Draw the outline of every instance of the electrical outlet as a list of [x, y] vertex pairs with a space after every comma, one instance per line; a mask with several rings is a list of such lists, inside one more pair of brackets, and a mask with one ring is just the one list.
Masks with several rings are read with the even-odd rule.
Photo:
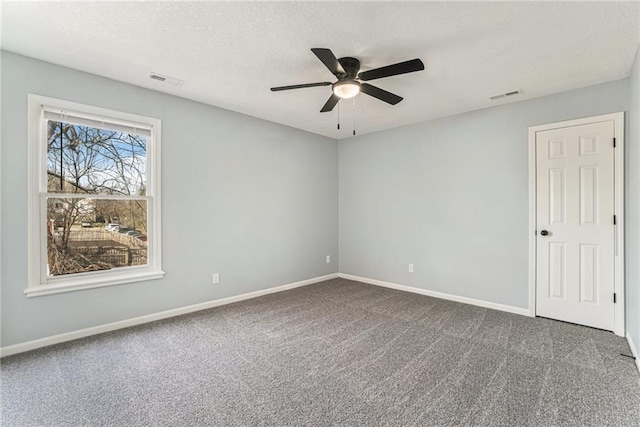
[[413, 273], [414, 271], [414, 265], [412, 264], [408, 264], [408, 272]]
[[330, 255], [326, 255], [326, 262], [327, 264], [331, 263], [331, 257]]
[[219, 284], [220, 282], [219, 274], [218, 273], [214, 273], [212, 277], [212, 283], [215, 284]]

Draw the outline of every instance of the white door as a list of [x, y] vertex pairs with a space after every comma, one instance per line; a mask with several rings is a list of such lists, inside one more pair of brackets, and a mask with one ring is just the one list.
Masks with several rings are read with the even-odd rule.
[[615, 253], [614, 200], [614, 125], [613, 120], [536, 132], [536, 189], [537, 195], [536, 236], [536, 315], [542, 316], [608, 330], [614, 330], [614, 259]]

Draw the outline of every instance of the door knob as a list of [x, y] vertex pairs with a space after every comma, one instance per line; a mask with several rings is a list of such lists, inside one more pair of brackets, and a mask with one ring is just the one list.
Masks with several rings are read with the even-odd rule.
[[546, 236], [550, 233], [546, 230], [541, 230], [540, 234], [543, 236]]

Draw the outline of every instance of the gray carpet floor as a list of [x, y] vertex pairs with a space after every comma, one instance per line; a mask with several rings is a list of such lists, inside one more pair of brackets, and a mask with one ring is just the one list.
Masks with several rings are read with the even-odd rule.
[[619, 356], [631, 353], [625, 340], [611, 333], [539, 318], [521, 316], [339, 279], [293, 290], [8, 357], [1, 360], [2, 426], [161, 426], [640, 426], [640, 377], [632, 359]]

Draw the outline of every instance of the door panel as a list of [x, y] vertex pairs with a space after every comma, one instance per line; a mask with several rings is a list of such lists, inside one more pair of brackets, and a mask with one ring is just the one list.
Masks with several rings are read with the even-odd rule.
[[[613, 120], [595, 123], [536, 132], [536, 168], [537, 208], [536, 225], [537, 231], [536, 314], [542, 316], [609, 330], [614, 330], [614, 228], [613, 224], [614, 204], [614, 151], [613, 147], [614, 125]], [[546, 236], [541, 234], [542, 229], [549, 231]]]
[[580, 270], [579, 274], [580, 286], [580, 302], [597, 304], [598, 300], [598, 291], [599, 279], [598, 275], [599, 265], [599, 245], [587, 244], [580, 244]]
[[548, 278], [549, 292], [548, 294], [550, 299], [565, 299], [566, 271], [566, 260], [565, 253], [566, 243], [552, 242], [549, 245], [549, 280]]
[[580, 177], [580, 190], [579, 194], [580, 202], [580, 225], [598, 225], [598, 165], [591, 165], [589, 166], [581, 166], [579, 171]]
[[549, 219], [551, 224], [565, 224], [565, 208], [566, 204], [565, 199], [565, 168], [555, 168], [553, 169], [549, 169]]

